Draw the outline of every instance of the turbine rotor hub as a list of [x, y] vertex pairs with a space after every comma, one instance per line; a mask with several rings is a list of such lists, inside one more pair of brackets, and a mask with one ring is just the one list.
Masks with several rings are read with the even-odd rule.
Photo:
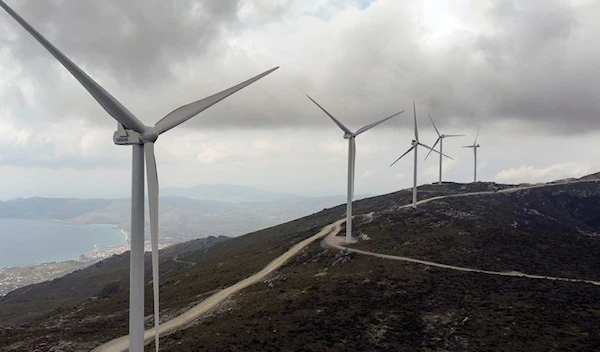
[[155, 142], [158, 138], [159, 135], [158, 132], [155, 127], [150, 127], [141, 135], [140, 140], [143, 142]]

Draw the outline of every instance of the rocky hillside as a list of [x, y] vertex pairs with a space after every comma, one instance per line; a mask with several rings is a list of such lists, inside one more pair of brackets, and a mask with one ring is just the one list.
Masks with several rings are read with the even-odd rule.
[[[373, 257], [329, 248], [315, 242], [266, 280], [245, 290], [193, 325], [163, 338], [161, 351], [443, 351], [505, 350], [510, 351], [550, 351], [595, 350], [600, 344], [597, 329], [600, 323], [600, 287], [585, 283], [498, 276], [451, 270]], [[428, 185], [420, 187], [419, 199], [442, 195], [481, 192], [485, 194], [434, 200], [415, 209], [402, 207], [410, 201], [410, 190], [356, 201], [355, 214], [373, 213], [371, 217], [358, 217], [355, 231], [361, 240], [350, 247], [380, 253], [417, 258], [446, 264], [497, 271], [518, 271], [526, 273], [594, 280], [600, 280], [600, 235], [600, 186], [596, 181], [582, 183], [558, 184], [512, 192], [497, 192], [512, 186], [487, 183]], [[54, 281], [17, 290], [0, 300], [0, 350], [15, 351], [45, 350], [84, 351], [110, 339], [127, 333], [127, 260], [122, 256]], [[205, 247], [171, 255], [161, 254], [161, 317], [166, 321], [215, 292], [252, 274], [296, 243], [343, 216], [346, 208], [341, 205], [297, 220]], [[146, 312], [152, 314], [151, 285], [148, 280]], [[80, 290], [91, 282], [103, 283], [85, 293]], [[78, 291], [77, 298], [60, 300], [71, 291]], [[39, 310], [50, 303], [54, 304], [51, 310]]]

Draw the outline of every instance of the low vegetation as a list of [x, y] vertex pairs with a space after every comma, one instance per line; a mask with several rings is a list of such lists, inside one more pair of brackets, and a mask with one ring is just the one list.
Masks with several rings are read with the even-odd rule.
[[[326, 248], [315, 242], [261, 283], [244, 290], [191, 326], [162, 338], [161, 351], [461, 351], [502, 350], [510, 351], [595, 350], [600, 346], [600, 338], [596, 331], [600, 323], [600, 289], [590, 284], [539, 280], [459, 272], [382, 259]], [[415, 210], [399, 207], [409, 202], [411, 193], [407, 190], [355, 202], [356, 213], [375, 213], [371, 220], [356, 221], [356, 234], [367, 234], [354, 246], [367, 250], [493, 270], [513, 270], [557, 276], [597, 279], [600, 267], [597, 257], [600, 237], [595, 233], [599, 224], [600, 191], [596, 182], [569, 184], [512, 193], [450, 198], [431, 202]], [[0, 349], [12, 351], [48, 350], [83, 351], [127, 332], [128, 286], [128, 259], [125, 254], [51, 282], [17, 290], [0, 301]], [[250, 275], [303, 239], [344, 215], [345, 206], [338, 206], [294, 221], [239, 237], [188, 250], [161, 251], [161, 315], [166, 321], [209, 295]], [[494, 191], [508, 186], [486, 183], [465, 185], [448, 183], [420, 187], [420, 198], [477, 191]], [[146, 302], [149, 328], [152, 324], [151, 281], [147, 280]], [[54, 304], [50, 311], [36, 310], [49, 303]]]

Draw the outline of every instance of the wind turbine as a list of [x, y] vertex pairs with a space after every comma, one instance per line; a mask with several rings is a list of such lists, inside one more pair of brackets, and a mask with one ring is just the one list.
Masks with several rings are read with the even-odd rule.
[[308, 95], [306, 96], [332, 119], [335, 124], [344, 132], [343, 138], [349, 140], [348, 159], [348, 173], [347, 196], [346, 240], [346, 244], [351, 242], [352, 226], [352, 203], [354, 192], [355, 155], [356, 153], [355, 138], [362, 133], [404, 112], [404, 110], [387, 117], [378, 121], [362, 127], [355, 132], [354, 133], [345, 126]]
[[416, 107], [415, 102], [413, 102], [414, 118], [414, 131], [415, 139], [413, 139], [411, 143], [411, 147], [403, 154], [390, 165], [390, 167], [392, 166], [410, 152], [414, 150], [414, 161], [413, 184], [413, 196], [412, 207], [416, 209], [417, 195], [417, 154], [418, 146], [424, 147], [439, 154], [443, 155], [451, 159], [450, 157], [437, 151], [430, 147], [420, 142], [418, 136], [418, 132], [416, 114]]
[[[452, 135], [440, 134], [439, 131], [436, 126], [432, 117], [428, 114], [429, 117], [437, 134], [438, 134], [438, 138], [434, 144], [432, 148], [435, 148], [439, 141], [440, 146], [439, 151], [440, 151], [439, 158], [439, 183], [441, 186], [442, 182], [442, 163], [443, 143], [443, 139], [449, 137], [456, 137], [465, 136], [463, 135]], [[430, 150], [425, 159], [431, 154], [432, 150]]]
[[177, 108], [157, 122], [154, 126], [146, 126], [118, 101], [54, 46], [4, 2], [0, 0], [0, 6], [12, 17], [67, 69], [104, 109], [110, 115], [117, 121], [117, 130], [112, 137], [116, 145], [131, 145], [133, 150], [132, 175], [130, 282], [130, 320], [129, 325], [130, 351], [138, 352], [144, 350], [144, 155], [146, 160], [148, 182], [150, 225], [151, 234], [155, 332], [155, 347], [158, 352], [159, 344], [159, 300], [158, 253], [158, 208], [159, 190], [154, 145], [159, 135], [179, 125], [232, 94], [269, 74], [279, 67], [276, 67], [250, 79], [223, 91], [205, 98]]
[[473, 148], [474, 156], [474, 181], [472, 182], [477, 182], [477, 148], [481, 147], [480, 146], [477, 142], [479, 131], [479, 129], [478, 129], [475, 140], [473, 144], [474, 145], [463, 146], [463, 148]]

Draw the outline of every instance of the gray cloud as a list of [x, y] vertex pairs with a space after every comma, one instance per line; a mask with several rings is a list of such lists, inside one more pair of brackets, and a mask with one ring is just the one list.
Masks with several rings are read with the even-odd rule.
[[[600, 12], [600, 6], [597, 2], [549, 1], [463, 1], [453, 15], [466, 24], [431, 45], [431, 34], [418, 19], [420, 8], [414, 3], [380, 0], [360, 11], [358, 2], [347, 1], [336, 3], [336, 12], [330, 17], [331, 7], [308, 6], [299, 1], [255, 2], [241, 0], [192, 2], [134, 1], [89, 1], [29, 1], [14, 5], [21, 14], [103, 84], [147, 123], [151, 123], [178, 106], [225, 88], [277, 64], [283, 65], [279, 71], [207, 111], [184, 126], [191, 127], [230, 127], [235, 128], [327, 125], [331, 122], [302, 95], [308, 93], [351, 126], [359, 126], [402, 109], [410, 109], [412, 99], [416, 100], [419, 113], [429, 112], [438, 117], [440, 125], [462, 126], [502, 120], [529, 122], [531, 128], [540, 126], [552, 133], [579, 133], [600, 127], [597, 99], [600, 92], [598, 63], [600, 48], [595, 37], [600, 27], [596, 20]], [[6, 31], [0, 38], [9, 48], [9, 57], [26, 68], [20, 78], [34, 83], [34, 104], [28, 103], [32, 120], [83, 119], [106, 125], [112, 122], [83, 89], [65, 75], [27, 34], [1, 14], [0, 26]], [[411, 120], [405, 116], [398, 120], [407, 127]], [[0, 101], [11, 100], [10, 95], [2, 95]]]
[[[159, 81], [171, 75], [170, 70], [173, 65], [185, 60], [191, 56], [202, 56], [212, 44], [221, 38], [220, 29], [233, 27], [237, 21], [236, 13], [240, 0], [203, 1], [180, 1], [172, 2], [158, 1], [124, 1], [112, 0], [102, 1], [84, 0], [82, 1], [25, 1], [16, 8], [19, 13], [58, 47], [76, 61], [115, 76], [120, 83], [127, 83], [141, 86]], [[28, 34], [19, 28], [15, 32], [13, 49], [20, 58], [31, 58], [48, 62], [48, 54], [43, 53], [40, 47], [32, 44], [33, 40]]]

